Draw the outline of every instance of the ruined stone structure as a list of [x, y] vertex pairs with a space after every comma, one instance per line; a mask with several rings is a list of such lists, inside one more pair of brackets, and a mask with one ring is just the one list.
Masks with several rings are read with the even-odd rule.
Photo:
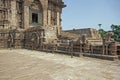
[[84, 35], [86, 39], [86, 43], [87, 42], [94, 45], [102, 44], [102, 39], [100, 35], [98, 30], [91, 28], [86, 28], [82, 29], [79, 29], [67, 30], [63, 32], [67, 32], [79, 35], [80, 39], [81, 37], [82, 42], [84, 37], [83, 37]]
[[[105, 37], [102, 39], [100, 36], [99, 32], [98, 30], [89, 28], [85, 29], [70, 30], [62, 32], [62, 35], [61, 32], [61, 28], [62, 30], [61, 23], [61, 18], [62, 8], [64, 8], [66, 6], [62, 0], [0, 0], [0, 48], [21, 48], [39, 50], [45, 51], [60, 52], [65, 52], [70, 53], [73, 57], [73, 53], [78, 54], [85, 53], [89, 53], [90, 55], [95, 54], [105, 55], [109, 56], [110, 55], [115, 56], [115, 58], [117, 58], [119, 54], [120, 50], [120, 45], [116, 45], [116, 43], [115, 41], [111, 39], [112, 33], [107, 33]], [[74, 36], [73, 34], [74, 32]]]
[[83, 35], [86, 34], [86, 37], [89, 38], [100, 39], [101, 38], [99, 33], [100, 32], [95, 29], [91, 28], [82, 28], [84, 29], [79, 29], [67, 30], [64, 32], [70, 32], [71, 33]]
[[45, 35], [47, 42], [52, 37], [54, 39], [58, 37], [56, 36], [61, 34], [60, 33], [62, 28], [61, 27], [61, 19], [62, 21], [61, 17], [62, 9], [63, 8], [67, 5], [64, 5], [64, 1], [63, 3], [62, 0], [0, 0], [0, 29], [8, 29], [6, 30], [15, 29], [19, 29], [17, 30], [24, 29], [24, 30], [28, 29], [32, 27], [40, 27], [44, 29], [45, 31]]
[[[70, 36], [72, 33], [74, 36], [72, 39], [71, 43], [72, 43], [73, 52], [87, 53], [91, 53], [90, 54], [86, 56], [98, 57], [96, 58], [112, 59], [118, 59], [119, 51], [120, 51], [119, 47], [120, 46], [116, 44], [118, 43], [111, 38], [114, 34], [112, 33], [114, 32], [110, 32], [106, 33], [106, 34], [102, 39], [99, 33], [100, 32], [95, 29], [89, 28], [85, 28], [87, 29], [77, 29], [64, 31], [64, 34], [68, 34], [66, 35], [62, 36], [66, 38], [67, 36], [67, 39], [72, 38], [68, 36], [70, 32]], [[77, 36], [75, 36], [75, 34], [79, 35], [79, 37]], [[113, 57], [108, 57], [110, 56], [115, 56]], [[100, 55], [105, 55], [103, 56], [102, 56]], [[108, 56], [104, 56], [106, 55]]]

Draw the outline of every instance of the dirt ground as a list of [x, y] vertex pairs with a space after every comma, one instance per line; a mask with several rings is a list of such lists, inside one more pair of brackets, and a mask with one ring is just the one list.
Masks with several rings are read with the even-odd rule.
[[81, 57], [82, 58], [78, 57], [71, 58], [71, 57], [67, 55], [63, 55], [55, 53], [54, 54], [50, 53], [35, 51], [28, 50], [22, 49], [18, 49], [14, 50], [0, 50], [0, 80], [120, 80], [120, 61], [110, 61], [97, 59], [93, 58]]

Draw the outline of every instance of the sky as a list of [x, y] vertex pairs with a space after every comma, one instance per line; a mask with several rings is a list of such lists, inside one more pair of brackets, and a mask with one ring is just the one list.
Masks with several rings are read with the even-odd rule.
[[84, 28], [92, 28], [99, 29], [99, 28], [98, 24], [102, 24], [101, 28], [107, 31], [112, 29], [110, 28], [111, 24], [120, 25], [120, 0], [63, 0], [64, 2], [67, 6], [68, 7], [63, 8], [62, 15], [62, 26], [63, 30], [77, 29]]

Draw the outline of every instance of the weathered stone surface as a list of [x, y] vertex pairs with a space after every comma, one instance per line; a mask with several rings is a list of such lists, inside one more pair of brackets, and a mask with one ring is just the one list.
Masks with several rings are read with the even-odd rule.
[[[45, 29], [46, 29], [47, 33], [51, 35], [49, 36], [47, 34], [46, 37], [50, 37], [52, 38], [53, 35], [53, 40], [55, 36], [57, 39], [57, 35], [60, 35], [61, 29], [61, 12], [63, 11], [61, 11], [64, 6], [65, 8], [64, 2], [63, 4], [62, 0], [0, 0], [0, 28], [3, 29], [25, 29], [25, 30], [29, 28], [39, 26]], [[49, 33], [51, 32], [51, 30], [53, 30], [52, 32], [53, 34]], [[50, 32], [49, 30], [50, 29]]]
[[102, 43], [102, 39], [99, 33], [100, 32], [95, 29], [91, 28], [86, 28], [84, 29], [80, 29], [68, 30], [64, 31], [64, 33], [67, 32], [79, 35], [79, 36], [83, 43], [87, 43], [95, 45], [101, 45]]
[[16, 49], [18, 50], [0, 50], [0, 80], [119, 80], [120, 78], [120, 61], [109, 61], [91, 58], [78, 58], [76, 57], [72, 58], [69, 56], [57, 54], [47, 54], [44, 52], [24, 50]]
[[67, 30], [64, 32], [68, 32], [82, 35], [86, 34], [87, 39], [88, 38], [99, 39], [101, 38], [99, 33], [100, 32], [95, 29], [91, 28], [85, 28], [83, 29], [79, 29]]

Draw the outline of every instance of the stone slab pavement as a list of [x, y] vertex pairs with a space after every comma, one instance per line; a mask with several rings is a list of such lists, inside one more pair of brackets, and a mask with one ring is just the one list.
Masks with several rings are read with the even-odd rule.
[[120, 61], [110, 61], [98, 59], [85, 57], [77, 57], [71, 58], [70, 56], [61, 54], [53, 53], [55, 54], [49, 53], [44, 52], [36, 51], [21, 49], [17, 49], [9, 50], [3, 49], [5, 50], [0, 50], [0, 80], [120, 80]]

